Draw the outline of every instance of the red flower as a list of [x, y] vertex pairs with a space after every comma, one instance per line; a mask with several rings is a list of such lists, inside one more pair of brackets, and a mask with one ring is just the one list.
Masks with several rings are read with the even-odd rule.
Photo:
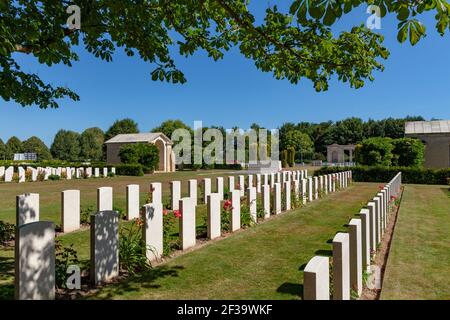
[[226, 200], [224, 203], [223, 208], [226, 210], [230, 209], [232, 205], [232, 204], [231, 200]]
[[143, 226], [144, 223], [142, 219], [141, 218], [137, 218], [136, 221], [136, 225], [139, 226]]
[[174, 210], [173, 213], [175, 217], [180, 218], [181, 218], [182, 214], [180, 210]]
[[379, 190], [381, 190], [385, 187], [383, 185], [379, 185]]
[[396, 200], [398, 198], [395, 196], [391, 196], [392, 201], [393, 200]]

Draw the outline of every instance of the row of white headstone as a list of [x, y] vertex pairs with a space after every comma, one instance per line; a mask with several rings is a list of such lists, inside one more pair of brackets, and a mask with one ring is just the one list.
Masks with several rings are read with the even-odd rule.
[[[30, 181], [38, 181], [38, 174], [44, 174], [44, 180], [48, 180], [49, 176], [53, 175], [61, 177], [65, 174], [65, 178], [69, 180], [75, 178], [79, 179], [85, 177], [89, 178], [94, 177], [108, 177], [108, 167], [101, 168], [103, 169], [88, 167], [84, 168], [82, 167], [78, 168], [70, 167], [59, 167], [55, 168], [51, 167], [36, 167], [38, 168], [28, 167], [24, 168], [19, 166], [17, 169], [18, 182], [21, 183], [26, 181], [26, 172], [29, 171], [30, 173]], [[6, 168], [4, 166], [0, 166], [0, 180], [4, 182], [12, 182], [14, 175], [14, 167], [10, 166]], [[113, 167], [110, 172], [114, 174], [116, 173], [116, 169]]]
[[[54, 259], [55, 227], [53, 222], [39, 221], [39, 194], [26, 194], [17, 196], [16, 273], [16, 299], [53, 299], [55, 278]], [[291, 187], [294, 191], [294, 196], [302, 198], [304, 203], [318, 199], [320, 192], [328, 193], [347, 186], [351, 180], [351, 171], [317, 177], [308, 177], [306, 171], [289, 171], [267, 177], [256, 177], [256, 187], [251, 176], [238, 176], [239, 184], [234, 184], [234, 177], [228, 177], [228, 186], [231, 194], [232, 208], [231, 230], [235, 231], [241, 228], [240, 214], [241, 206], [241, 197], [246, 194], [252, 220], [257, 221], [256, 201], [258, 190], [258, 181], [264, 180], [261, 186], [264, 210], [264, 218], [268, 218], [272, 214], [276, 215], [291, 209]], [[93, 285], [111, 280], [119, 274], [118, 247], [119, 237], [118, 233], [119, 219], [118, 213], [113, 210], [113, 189], [109, 187], [97, 188], [97, 213], [91, 216], [91, 267], [90, 274]], [[151, 261], [159, 259], [163, 251], [163, 217], [162, 184], [155, 182], [150, 185], [152, 202], [143, 206], [144, 217], [143, 237], [147, 248], [146, 256]], [[198, 203], [197, 188], [197, 180], [193, 179], [188, 181], [189, 196], [181, 198], [181, 181], [171, 182], [171, 197], [172, 209], [181, 211], [180, 230], [181, 249], [186, 250], [196, 245], [196, 207]], [[221, 202], [223, 198], [223, 177], [217, 177], [216, 193], [207, 192], [210, 187], [210, 178], [203, 179], [203, 193], [207, 195], [203, 200], [207, 205], [208, 216], [207, 231], [210, 240], [221, 236]], [[76, 231], [80, 226], [80, 190], [64, 190], [61, 195], [61, 218], [63, 232]], [[127, 218], [131, 220], [140, 217], [139, 185], [127, 185]], [[285, 203], [282, 204], [282, 192], [285, 192]], [[246, 190], [242, 191], [246, 179], [248, 183]]]
[[[338, 232], [333, 239], [332, 279], [333, 283], [333, 291], [332, 300], [350, 300], [352, 289], [359, 297], [363, 289], [363, 272], [370, 272], [371, 259], [376, 253], [377, 247], [382, 241], [390, 216], [390, 205], [400, 195], [402, 178], [400, 171], [389, 183], [382, 187], [375, 197], [367, 204], [367, 208], [361, 209], [358, 218], [351, 219], [349, 223], [349, 233]], [[329, 257], [315, 256], [308, 263], [304, 270], [304, 300], [330, 300]]]

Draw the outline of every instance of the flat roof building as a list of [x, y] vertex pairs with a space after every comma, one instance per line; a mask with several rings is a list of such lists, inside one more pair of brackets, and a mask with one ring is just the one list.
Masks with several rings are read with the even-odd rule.
[[420, 139], [425, 145], [425, 167], [430, 168], [446, 168], [450, 167], [450, 120], [439, 120], [435, 121], [421, 121], [405, 122], [405, 136], [407, 137]]

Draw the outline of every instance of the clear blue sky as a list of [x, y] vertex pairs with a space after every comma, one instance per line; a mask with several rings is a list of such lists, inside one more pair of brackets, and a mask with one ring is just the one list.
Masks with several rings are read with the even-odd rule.
[[[166, 119], [180, 119], [193, 127], [193, 120], [201, 120], [207, 125], [221, 125], [228, 129], [236, 125], [247, 129], [253, 121], [269, 128], [275, 128], [286, 122], [337, 120], [352, 116], [377, 119], [410, 115], [421, 115], [427, 118], [441, 118], [450, 119], [450, 47], [449, 34], [442, 38], [435, 32], [433, 19], [429, 16], [425, 20], [429, 36], [414, 47], [396, 42], [396, 22], [391, 18], [383, 18], [381, 31], [386, 37], [385, 43], [392, 53], [389, 60], [385, 62], [385, 72], [375, 74], [375, 81], [358, 90], [352, 89], [347, 85], [333, 81], [328, 92], [316, 93], [310, 81], [305, 80], [298, 85], [292, 85], [287, 81], [275, 80], [271, 74], [262, 73], [255, 68], [253, 62], [244, 58], [235, 50], [227, 54], [223, 60], [215, 62], [206, 57], [205, 53], [198, 53], [189, 59], [177, 58], [177, 62], [189, 80], [184, 86], [150, 81], [150, 73], [153, 67], [135, 57], [129, 58], [118, 51], [112, 63], [105, 63], [80, 50], [80, 59], [71, 69], [62, 65], [49, 68], [38, 64], [33, 57], [18, 56], [24, 69], [36, 72], [44, 79], [56, 85], [66, 85], [78, 93], [82, 100], [78, 102], [63, 100], [59, 109], [40, 110], [36, 107], [23, 107], [11, 102], [7, 103], [0, 99], [0, 138], [5, 141], [14, 134], [23, 140], [35, 134], [50, 145], [56, 132], [62, 128], [80, 132], [89, 127], [97, 126], [105, 130], [117, 119], [129, 117], [137, 121], [141, 131], [148, 131]], [[356, 23], [364, 23], [368, 16], [362, 7], [359, 12], [343, 18], [335, 28], [339, 29]], [[263, 9], [260, 1], [257, 9]]]

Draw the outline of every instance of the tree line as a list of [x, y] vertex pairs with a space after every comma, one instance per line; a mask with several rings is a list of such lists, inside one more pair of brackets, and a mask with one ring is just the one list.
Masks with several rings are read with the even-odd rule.
[[[422, 116], [408, 116], [404, 118], [390, 118], [379, 120], [371, 120], [365, 121], [359, 118], [353, 117], [334, 122], [330, 121], [318, 123], [309, 122], [285, 123], [279, 127], [280, 143], [280, 152], [287, 151], [296, 162], [312, 160], [326, 160], [326, 146], [334, 143], [341, 144], [358, 144], [369, 137], [386, 137], [394, 139], [402, 138], [404, 134], [404, 126], [406, 121], [425, 121]], [[81, 134], [73, 131], [61, 129], [56, 134], [49, 149], [42, 140], [35, 136], [23, 141], [14, 136], [5, 143], [0, 139], [0, 159], [12, 160], [14, 153], [36, 153], [39, 160], [46, 160], [55, 159], [71, 161], [85, 160], [98, 161], [105, 160], [105, 147], [104, 142], [118, 134], [140, 133], [137, 122], [131, 119], [122, 119], [114, 122], [105, 132], [101, 129], [96, 127], [86, 129]], [[175, 130], [181, 128], [189, 130], [193, 136], [193, 129], [180, 120], [167, 120], [151, 130], [153, 132], [161, 132], [170, 138]], [[250, 128], [256, 130], [265, 128], [254, 122]], [[210, 128], [220, 129], [225, 135], [226, 129], [220, 126], [211, 126]], [[203, 127], [203, 132], [209, 128]]]

